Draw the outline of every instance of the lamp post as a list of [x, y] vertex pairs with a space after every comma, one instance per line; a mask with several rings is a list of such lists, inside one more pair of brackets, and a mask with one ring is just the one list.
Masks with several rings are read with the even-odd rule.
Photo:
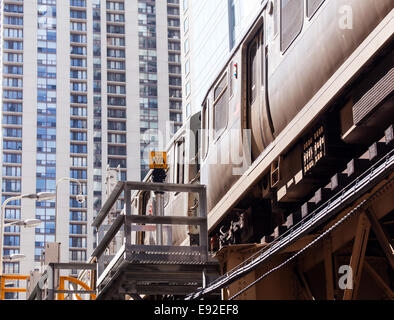
[[[79, 193], [76, 197], [76, 200], [81, 204], [85, 202], [85, 196], [83, 195], [81, 182], [79, 180], [72, 178], [67, 177], [63, 177], [59, 179], [58, 179], [56, 183], [56, 190], [55, 197], [56, 195], [55, 208], [55, 216], [57, 219], [57, 202], [58, 186], [62, 181], [66, 181], [74, 182], [78, 183], [79, 189]], [[56, 239], [56, 232], [55, 234], [55, 241]]]
[[[25, 194], [8, 198], [3, 202], [1, 209], [1, 214], [0, 237], [0, 278], [3, 273], [3, 253], [4, 239], [3, 235], [5, 226], [18, 225], [26, 227], [34, 227], [41, 223], [41, 221], [37, 219], [29, 219], [22, 221], [23, 220], [15, 221], [10, 223], [4, 224], [5, 214], [5, 209], [8, 203], [12, 201], [28, 198], [29, 199], [33, 199], [37, 201], [41, 201], [48, 200], [55, 198], [55, 194], [46, 192], [43, 192], [35, 194]], [[20, 254], [13, 254], [7, 259], [10, 261], [18, 261], [24, 258], [24, 255]]]
[[[56, 199], [55, 204], [55, 216], [57, 216], [57, 197], [58, 187], [59, 183], [66, 180], [78, 183], [79, 187], [79, 193], [77, 196], [77, 201], [84, 204], [85, 198], [82, 193], [82, 186], [79, 180], [72, 178], [67, 177], [63, 177], [56, 181], [56, 193], [46, 192], [42, 192], [35, 194], [25, 194], [8, 198], [3, 202], [1, 209], [0, 241], [0, 278], [3, 273], [3, 250], [4, 242], [3, 235], [5, 226], [18, 225], [26, 227], [34, 227], [40, 224], [42, 222], [37, 219], [29, 219], [22, 221], [15, 221], [10, 223], [4, 224], [5, 212], [6, 207], [9, 202], [26, 198], [31, 199], [38, 201], [44, 201], [49, 200]], [[25, 256], [21, 254], [14, 254], [9, 257], [8, 261], [14, 261], [22, 259]]]

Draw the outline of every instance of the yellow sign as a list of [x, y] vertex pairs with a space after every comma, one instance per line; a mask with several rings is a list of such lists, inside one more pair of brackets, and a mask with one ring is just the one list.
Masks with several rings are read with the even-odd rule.
[[151, 152], [150, 153], [150, 157], [149, 161], [150, 169], [167, 169], [167, 161], [166, 152], [163, 152], [153, 151]]

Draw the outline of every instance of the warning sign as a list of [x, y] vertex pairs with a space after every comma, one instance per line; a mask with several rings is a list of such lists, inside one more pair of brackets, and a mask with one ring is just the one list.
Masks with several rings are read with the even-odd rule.
[[166, 152], [163, 152], [153, 151], [151, 152], [150, 153], [150, 157], [149, 161], [150, 169], [167, 169], [167, 161]]

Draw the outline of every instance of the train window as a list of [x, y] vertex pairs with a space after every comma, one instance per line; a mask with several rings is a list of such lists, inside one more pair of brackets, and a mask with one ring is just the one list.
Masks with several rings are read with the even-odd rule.
[[307, 16], [308, 18], [312, 17], [317, 10], [320, 6], [325, 0], [307, 0]]
[[278, 1], [280, 0], [274, 0], [274, 13], [273, 11], [274, 19], [274, 37], [277, 36], [279, 28], [279, 22], [278, 7]]
[[304, 17], [304, 0], [281, 0], [281, 50], [284, 51], [289, 47], [299, 34], [302, 30]]
[[220, 134], [227, 124], [228, 112], [228, 100], [227, 81], [228, 81], [227, 77], [227, 73], [226, 73], [219, 82], [214, 91], [214, 122], [215, 138]]
[[205, 158], [208, 150], [209, 138], [209, 116], [208, 101], [206, 101], [202, 109], [202, 140], [201, 138], [202, 144], [202, 157]]

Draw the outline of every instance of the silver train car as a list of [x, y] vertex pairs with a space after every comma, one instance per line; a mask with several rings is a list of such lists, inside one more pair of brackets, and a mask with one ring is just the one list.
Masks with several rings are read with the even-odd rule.
[[[240, 239], [230, 240], [238, 242], [259, 241], [262, 236], [270, 234], [275, 226], [284, 222], [284, 206], [304, 199], [314, 191], [313, 177], [327, 177], [359, 150], [360, 145], [366, 145], [381, 135], [393, 121], [394, 112], [392, 96], [393, 88], [392, 70], [393, 66], [393, 0], [370, 1], [366, 0], [284, 0], [278, 1], [265, 1], [258, 17], [233, 52], [208, 92], [202, 106], [201, 183], [207, 185], [208, 197], [209, 227], [211, 234], [224, 238], [226, 229], [235, 222], [249, 225]], [[325, 144], [318, 146], [325, 152], [324, 156], [334, 158], [333, 164], [325, 167], [312, 163], [316, 159], [310, 159], [311, 143], [317, 134]], [[286, 188], [287, 184], [298, 175], [299, 180], [310, 180], [298, 188]], [[238, 183], [252, 173], [256, 177], [253, 183]], [[368, 46], [379, 37], [386, 39], [380, 46]], [[370, 55], [369, 61], [360, 59], [362, 54]], [[236, 183], [240, 187], [233, 192], [229, 192]], [[267, 163], [256, 170], [256, 163]], [[360, 103], [369, 97], [371, 104]], [[339, 79], [347, 75], [347, 81]], [[240, 212], [245, 213], [240, 220]]]
[[[329, 177], [366, 146], [384, 133], [384, 129], [393, 122], [394, 113], [393, 92], [393, 27], [394, 16], [392, 0], [272, 0], [263, 2], [261, 10], [231, 54], [208, 91], [202, 104], [201, 113], [195, 114], [173, 138], [167, 150], [170, 164], [167, 174], [167, 182], [180, 183], [200, 183], [207, 186], [208, 204], [208, 223], [213, 251], [219, 244], [257, 242], [285, 220], [288, 209], [311, 196], [320, 180]], [[169, 194], [166, 199], [166, 214], [194, 215], [198, 200], [192, 196]], [[179, 244], [195, 241], [197, 230], [174, 229], [166, 241]], [[149, 214], [152, 195], [140, 192], [135, 203], [139, 214]], [[236, 236], [227, 230], [235, 226], [244, 230]], [[147, 233], [138, 241], [147, 242]]]

